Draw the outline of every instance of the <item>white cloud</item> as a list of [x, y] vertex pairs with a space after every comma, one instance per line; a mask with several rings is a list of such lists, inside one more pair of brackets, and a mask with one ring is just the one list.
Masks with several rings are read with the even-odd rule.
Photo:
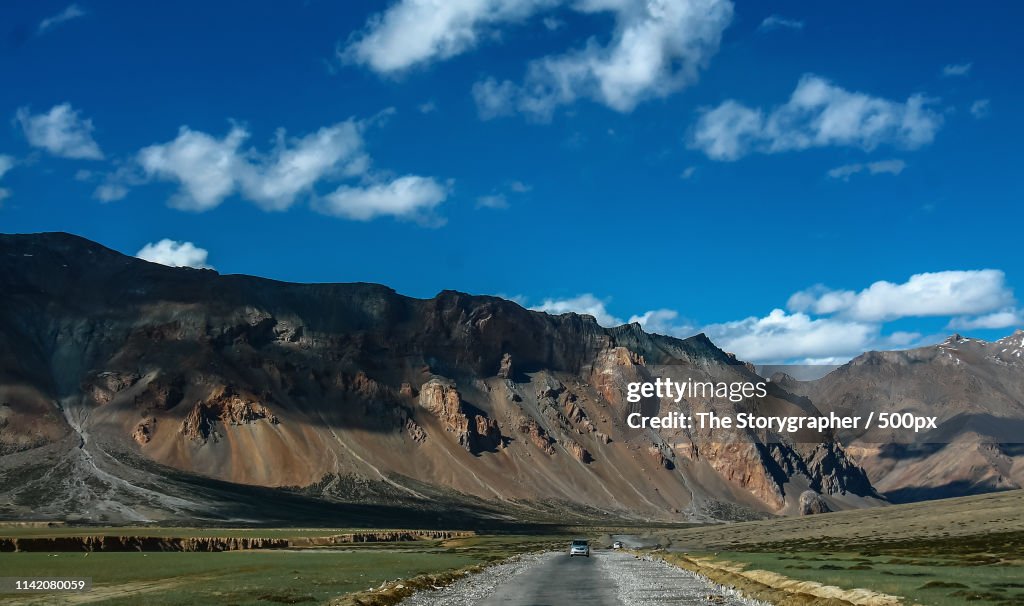
[[181, 183], [181, 190], [172, 200], [172, 205], [180, 209], [202, 211], [215, 207], [237, 190], [247, 199], [267, 210], [284, 210], [293, 205], [299, 195], [309, 193], [316, 182], [327, 176], [360, 174], [368, 168], [368, 158], [363, 151], [363, 143], [359, 127], [351, 120], [320, 129], [304, 137], [288, 140], [283, 130], [278, 131], [276, 146], [270, 154], [242, 153], [240, 147], [250, 135], [246, 129], [237, 125], [222, 139], [184, 127], [180, 129], [178, 137], [171, 142], [147, 147], [139, 152], [138, 161], [148, 175]]
[[593, 316], [601, 326], [608, 327], [618, 326], [624, 323], [622, 320], [610, 314], [606, 308], [606, 302], [589, 293], [585, 293], [576, 297], [564, 299], [545, 299], [540, 305], [531, 307], [531, 310], [544, 312], [556, 315], [568, 313], [575, 313]]
[[0, 179], [14, 166], [15, 162], [14, 156], [0, 154]]
[[758, 29], [761, 31], [769, 31], [781, 29], [785, 29], [800, 30], [804, 28], [804, 22], [799, 20], [785, 18], [781, 16], [773, 14], [763, 20]]
[[748, 107], [734, 100], [728, 100], [714, 108], [704, 110], [695, 127], [689, 145], [715, 160], [734, 160], [750, 152], [772, 153], [828, 146], [855, 147], [870, 151], [882, 144], [911, 149], [930, 143], [943, 123], [942, 115], [927, 107], [932, 101], [920, 94], [911, 95], [904, 103], [844, 89], [818, 76], [809, 74], [802, 77], [788, 101], [770, 111]]
[[865, 171], [872, 175], [881, 174], [899, 175], [906, 168], [906, 164], [903, 160], [895, 159], [864, 163], [858, 163], [845, 165], [834, 168], [828, 171], [828, 177], [847, 180], [853, 175]]
[[689, 166], [683, 170], [680, 174], [680, 179], [687, 180], [693, 177], [697, 170], [696, 166]]
[[989, 99], [980, 99], [973, 102], [970, 107], [970, 112], [974, 118], [979, 119], [987, 117], [990, 113], [991, 109], [991, 104]]
[[1015, 303], [1012, 291], [1005, 283], [1005, 275], [1001, 270], [985, 269], [981, 270], [949, 271], [915, 274], [908, 281], [898, 284], [886, 281], [879, 281], [858, 292], [846, 290], [831, 290], [820, 286], [796, 293], [790, 298], [786, 306], [792, 311], [811, 311], [816, 314], [836, 314], [859, 321], [886, 321], [906, 317], [950, 316], [983, 314], [1002, 309]]
[[43, 19], [39, 24], [37, 30], [37, 35], [40, 35], [63, 23], [86, 15], [87, 13], [76, 4], [71, 4], [59, 13], [50, 17]]
[[137, 155], [138, 162], [148, 176], [178, 182], [181, 190], [171, 199], [171, 205], [180, 209], [202, 211], [216, 207], [237, 189], [240, 176], [248, 163], [239, 155], [239, 147], [250, 136], [244, 128], [236, 126], [222, 139], [182, 126], [177, 137], [172, 141], [143, 148]]
[[963, 330], [986, 329], [997, 329], [1024, 325], [1024, 312], [1014, 308], [1010, 308], [998, 311], [987, 314], [973, 317], [963, 316], [952, 319], [948, 324], [948, 328]]
[[369, 167], [369, 158], [363, 151], [363, 141], [358, 124], [350, 120], [323, 128], [302, 138], [286, 140], [283, 129], [278, 131], [277, 145], [274, 151], [255, 165], [255, 170], [250, 164], [240, 175], [240, 183], [245, 197], [254, 201], [267, 210], [284, 210], [293, 205], [298, 195], [309, 192], [317, 181], [333, 174], [352, 176], [364, 173]]
[[734, 6], [727, 0], [580, 0], [572, 5], [573, 10], [589, 14], [611, 12], [616, 23], [610, 40], [606, 45], [591, 37], [583, 48], [538, 59], [530, 63], [522, 84], [486, 79], [474, 85], [473, 93], [481, 118], [488, 119], [518, 111], [540, 120], [549, 120], [556, 108], [583, 99], [591, 99], [620, 112], [630, 112], [638, 103], [652, 98], [665, 97], [696, 81], [699, 73], [718, 49], [723, 31], [731, 21]]
[[[303, 197], [313, 199], [316, 209], [326, 214], [365, 221], [382, 215], [420, 217], [446, 199], [450, 187], [431, 178], [410, 175], [387, 181], [370, 173], [371, 160], [365, 151], [362, 131], [377, 118], [363, 123], [350, 120], [325, 127], [300, 138], [289, 138], [279, 129], [273, 150], [264, 153], [242, 147], [250, 135], [244, 127], [236, 125], [221, 139], [183, 126], [174, 140], [142, 149], [138, 155], [138, 163], [148, 177], [176, 182], [180, 187], [170, 205], [183, 210], [204, 211], [216, 207], [235, 192], [266, 210], [287, 210]], [[362, 177], [369, 185], [355, 187], [342, 186], [319, 198], [313, 188], [320, 182], [340, 181]], [[103, 200], [123, 197], [122, 183], [115, 178], [106, 191], [97, 190], [95, 195]]]
[[878, 326], [874, 324], [826, 318], [816, 319], [804, 313], [787, 314], [784, 310], [776, 309], [764, 317], [749, 317], [742, 320], [706, 326], [703, 331], [722, 349], [736, 354], [740, 359], [762, 363], [772, 363], [804, 358], [819, 358], [852, 357], [862, 352], [878, 340]]
[[98, 185], [93, 194], [93, 198], [105, 203], [120, 200], [128, 196], [129, 189], [126, 185], [115, 182], [109, 182]]
[[510, 190], [515, 193], [527, 193], [532, 191], [532, 186], [528, 184], [518, 180], [510, 182], [509, 186]]
[[434, 112], [438, 109], [436, 103], [432, 100], [420, 104], [416, 107], [418, 111], [423, 114], [429, 114]]
[[627, 322], [632, 323], [638, 323], [648, 332], [679, 337], [685, 337], [693, 335], [696, 331], [692, 325], [681, 320], [677, 311], [670, 309], [657, 309], [648, 311], [642, 314], [631, 316]]
[[52, 107], [48, 112], [40, 114], [32, 114], [28, 107], [19, 108], [16, 113], [16, 120], [20, 125], [29, 144], [34, 147], [41, 148], [56, 156], [75, 159], [103, 159], [104, 155], [92, 137], [94, 127], [91, 120], [81, 118], [78, 111], [73, 109], [69, 102]]
[[499, 83], [493, 77], [474, 83], [471, 92], [476, 104], [479, 117], [484, 120], [510, 115], [515, 112], [517, 89], [513, 83], [509, 81]]
[[342, 60], [362, 64], [381, 74], [390, 74], [435, 61], [448, 59], [474, 48], [497, 25], [522, 22], [538, 12], [558, 5], [562, 0], [399, 0], [384, 12], [371, 17], [363, 30], [355, 34], [340, 55]]
[[943, 75], [948, 77], [952, 76], [953, 77], [964, 76], [968, 75], [971, 70], [973, 64], [969, 62], [958, 64], [950, 64], [943, 67]]
[[509, 206], [507, 198], [504, 194], [493, 194], [478, 197], [476, 201], [476, 208], [505, 209]]
[[343, 186], [316, 201], [315, 208], [322, 213], [357, 220], [366, 221], [381, 216], [390, 216], [402, 218], [421, 218], [446, 199], [450, 191], [450, 185], [439, 183], [431, 178], [410, 175], [397, 178], [389, 182], [375, 184], [363, 187]]
[[198, 247], [190, 242], [181, 242], [168, 239], [163, 239], [158, 242], [147, 244], [136, 253], [136, 257], [148, 261], [172, 267], [213, 268], [207, 264], [208, 256], [208, 251]]

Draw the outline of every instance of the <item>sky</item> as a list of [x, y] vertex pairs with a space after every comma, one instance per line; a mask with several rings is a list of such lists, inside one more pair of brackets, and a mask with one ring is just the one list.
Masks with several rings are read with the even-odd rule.
[[649, 331], [684, 337], [704, 331], [722, 348], [757, 363], [842, 362], [865, 350], [904, 348], [940, 341], [953, 331], [993, 340], [1024, 325], [1017, 289], [1024, 281], [1020, 139], [1024, 138], [1021, 17], [1020, 3], [765, 2], [717, 0], [393, 0], [386, 2], [66, 2], [15, 0], [0, 7], [0, 232], [68, 231], [145, 260], [302, 282], [375, 282], [423, 299], [445, 289], [503, 296], [540, 311], [592, 313], [605, 326], [638, 321]]

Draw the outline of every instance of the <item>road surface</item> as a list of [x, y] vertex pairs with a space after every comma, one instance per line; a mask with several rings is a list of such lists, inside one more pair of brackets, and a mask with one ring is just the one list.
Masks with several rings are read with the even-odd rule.
[[402, 602], [402, 606], [555, 606], [577, 604], [593, 606], [680, 606], [718, 604], [732, 606], [758, 604], [734, 595], [687, 572], [658, 560], [639, 558], [622, 552], [596, 551], [590, 558], [569, 556], [563, 552], [552, 552], [524, 558], [518, 562], [500, 565], [462, 580], [444, 589], [420, 593]]

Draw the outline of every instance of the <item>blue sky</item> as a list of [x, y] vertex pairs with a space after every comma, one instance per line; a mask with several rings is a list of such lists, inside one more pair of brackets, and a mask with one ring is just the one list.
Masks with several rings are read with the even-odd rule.
[[927, 2], [769, 3], [716, 0], [403, 0], [349, 3], [323, 2], [114, 3], [8, 2], [0, 9], [0, 116], [0, 231], [69, 231], [148, 259], [297, 281], [377, 281], [411, 296], [428, 297], [443, 289], [508, 296], [543, 310], [592, 312], [605, 324], [636, 319], [652, 330], [685, 336], [704, 329], [723, 347], [753, 361], [844, 360], [864, 349], [906, 347], [955, 330], [991, 339], [1024, 324], [1014, 291], [1024, 278], [1024, 255], [1020, 254], [1022, 97], [1018, 3], [935, 5]]

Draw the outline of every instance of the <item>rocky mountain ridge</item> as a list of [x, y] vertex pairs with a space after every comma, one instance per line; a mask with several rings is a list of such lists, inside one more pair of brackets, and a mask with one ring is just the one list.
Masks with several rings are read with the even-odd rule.
[[[878, 503], [867, 476], [832, 438], [806, 444], [750, 433], [723, 444], [698, 431], [632, 430], [623, 421], [630, 411], [658, 414], [677, 405], [650, 399], [634, 405], [625, 400], [625, 383], [650, 377], [654, 365], [681, 367], [695, 379], [754, 380], [753, 368], [720, 350], [703, 334], [683, 340], [646, 333], [636, 324], [605, 329], [590, 316], [536, 313], [499, 298], [444, 291], [431, 299], [413, 299], [374, 284], [298, 284], [150, 264], [67, 234], [0, 235], [0, 454], [0, 516], [11, 519], [33, 517], [107, 521], [235, 519], [238, 505], [228, 495], [263, 489], [270, 498], [296, 499], [341, 517], [392, 504], [444, 517], [452, 504], [503, 519], [568, 515], [678, 521], [798, 512], [801, 493], [814, 490], [832, 510]], [[809, 404], [778, 387], [756, 405], [766, 410], [805, 410]], [[690, 412], [737, 406], [693, 397], [681, 404]], [[288, 519], [283, 511], [255, 512], [248, 506], [246, 520]]]
[[843, 432], [838, 436], [848, 451], [867, 471], [874, 485], [893, 501], [901, 502], [1013, 489], [1024, 485], [1024, 331], [1018, 330], [1011, 335], [992, 342], [955, 334], [936, 345], [901, 351], [867, 352], [818, 380], [809, 382], [787, 381], [786, 388], [815, 402], [819, 408], [867, 416], [870, 412], [935, 417], [937, 428], [925, 431]]

